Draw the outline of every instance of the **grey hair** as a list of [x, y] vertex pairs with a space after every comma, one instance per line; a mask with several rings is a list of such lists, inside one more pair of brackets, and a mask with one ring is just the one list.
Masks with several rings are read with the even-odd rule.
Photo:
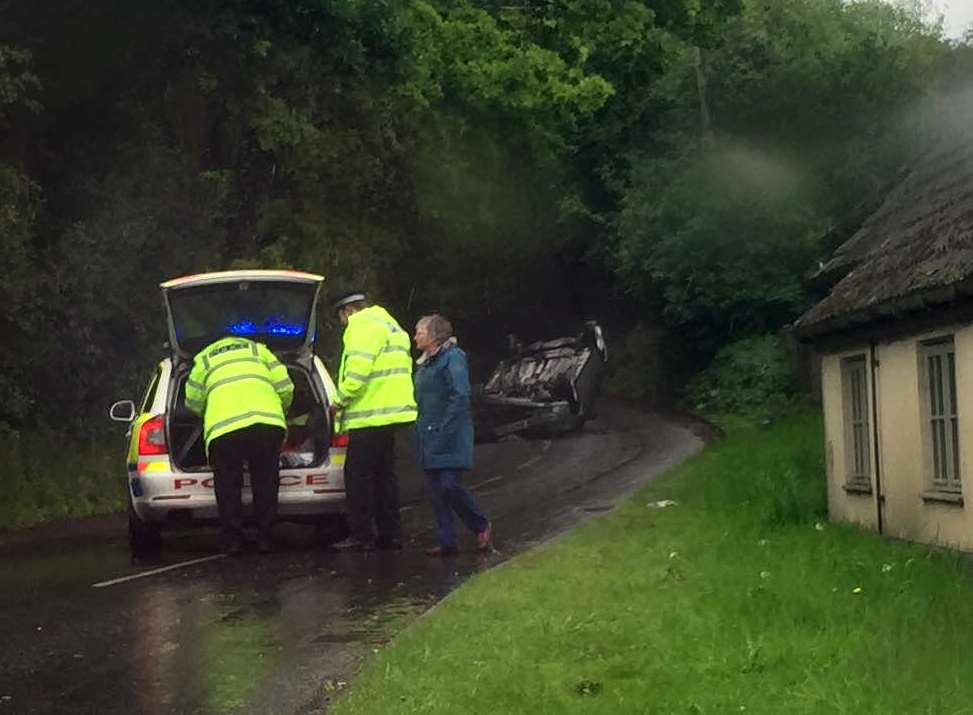
[[429, 335], [437, 344], [441, 344], [445, 342], [453, 336], [453, 326], [446, 318], [439, 314], [431, 314], [420, 318], [417, 325], [424, 326]]

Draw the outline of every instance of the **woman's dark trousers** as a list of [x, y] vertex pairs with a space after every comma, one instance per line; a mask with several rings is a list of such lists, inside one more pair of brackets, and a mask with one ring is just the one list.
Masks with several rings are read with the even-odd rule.
[[457, 536], [453, 516], [454, 512], [473, 533], [479, 534], [487, 528], [489, 522], [479, 509], [473, 496], [462, 483], [462, 472], [458, 470], [426, 470], [437, 527], [437, 539], [441, 547], [451, 549], [457, 547]]

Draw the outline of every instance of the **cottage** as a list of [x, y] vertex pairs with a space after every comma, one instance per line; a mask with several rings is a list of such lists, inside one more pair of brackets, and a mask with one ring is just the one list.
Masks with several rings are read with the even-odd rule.
[[833, 520], [859, 523], [891, 536], [973, 550], [973, 123], [967, 123], [940, 140], [887, 196], [881, 206], [818, 272], [823, 276], [842, 276], [825, 298], [794, 323], [796, 335], [820, 353], [830, 515]]

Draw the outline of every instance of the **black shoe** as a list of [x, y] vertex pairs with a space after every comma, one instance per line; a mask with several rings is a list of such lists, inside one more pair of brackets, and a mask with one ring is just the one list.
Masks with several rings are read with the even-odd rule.
[[330, 548], [337, 551], [352, 551], [365, 552], [374, 550], [376, 545], [371, 542], [363, 541], [353, 537], [349, 537], [341, 541], [332, 544]]
[[271, 539], [267, 538], [262, 538], [257, 540], [257, 551], [261, 554], [269, 554], [273, 552], [273, 543]]
[[400, 538], [379, 538], [376, 542], [376, 549], [390, 551], [401, 551], [403, 548], [403, 544]]

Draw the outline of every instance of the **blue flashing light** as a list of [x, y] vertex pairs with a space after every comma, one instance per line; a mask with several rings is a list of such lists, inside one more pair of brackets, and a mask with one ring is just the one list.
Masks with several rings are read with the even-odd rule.
[[303, 335], [306, 329], [303, 324], [288, 323], [276, 317], [269, 317], [259, 325], [253, 321], [243, 320], [227, 325], [229, 332], [235, 335], [252, 335], [261, 334], [295, 336]]
[[304, 334], [305, 330], [303, 325], [292, 325], [278, 324], [280, 325], [269, 326], [266, 332], [274, 334], [298, 336]]
[[250, 335], [258, 333], [256, 324], [251, 321], [240, 321], [228, 325], [228, 330], [235, 335]]

